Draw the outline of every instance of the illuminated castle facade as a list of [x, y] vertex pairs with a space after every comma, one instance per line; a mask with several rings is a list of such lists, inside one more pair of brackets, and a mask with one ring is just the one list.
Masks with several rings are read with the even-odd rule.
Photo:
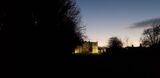
[[82, 46], [77, 46], [75, 50], [75, 53], [98, 53], [98, 42], [87, 42], [87, 41], [83, 43]]

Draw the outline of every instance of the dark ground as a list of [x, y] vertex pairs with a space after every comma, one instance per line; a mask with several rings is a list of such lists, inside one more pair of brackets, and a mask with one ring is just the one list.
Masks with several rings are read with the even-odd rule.
[[154, 52], [145, 52], [137, 53], [138, 51], [137, 52], [133, 52], [122, 54], [117, 54], [119, 55], [113, 54], [109, 55], [105, 54], [101, 55], [67, 55], [69, 56], [61, 55], [60, 56], [56, 55], [55, 56], [50, 54], [41, 55], [31, 56], [27, 58], [26, 57], [26, 61], [22, 61], [19, 65], [25, 72], [21, 72], [17, 74], [23, 75], [21, 77], [25, 76], [26, 77], [40, 77], [44, 78], [55, 77], [63, 77], [61, 76], [70, 77], [95, 77], [101, 78], [103, 75], [103, 77], [126, 78], [160, 78], [160, 63], [159, 59], [160, 59], [158, 51]]
[[89, 73], [93, 73], [93, 75], [99, 75], [107, 77], [119, 77], [136, 78], [138, 77], [143, 78], [160, 78], [160, 63], [159, 59], [160, 59], [159, 55], [155, 53], [140, 53], [134, 52], [137, 54], [131, 53], [130, 53], [123, 55], [73, 55], [64, 60], [64, 69], [65, 67], [69, 70], [71, 70], [75, 72], [73, 73], [77, 72], [82, 71], [82, 73], [86, 74], [87, 72]]

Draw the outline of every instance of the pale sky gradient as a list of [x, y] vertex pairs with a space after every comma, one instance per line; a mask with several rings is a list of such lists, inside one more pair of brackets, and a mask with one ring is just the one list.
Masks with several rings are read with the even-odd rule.
[[88, 36], [88, 40], [94, 41], [98, 41], [99, 45], [99, 46], [103, 46], [107, 45], [107, 42], [110, 37], [115, 36], [119, 37], [124, 42], [126, 42], [127, 37], [129, 42], [128, 45], [134, 44], [132, 45], [139, 46], [140, 38], [142, 33], [145, 28], [141, 28], [133, 29], [129, 28], [129, 27], [138, 22], [146, 20], [155, 18], [160, 17], [160, 0], [77, 0], [77, 3], [81, 11], [82, 21], [82, 22], [86, 27], [86, 35]]

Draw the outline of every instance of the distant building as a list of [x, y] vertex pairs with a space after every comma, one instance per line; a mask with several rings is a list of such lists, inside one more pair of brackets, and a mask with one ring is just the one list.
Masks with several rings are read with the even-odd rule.
[[86, 41], [81, 45], [83, 46], [77, 46], [75, 50], [75, 53], [98, 53], [99, 52], [98, 49], [98, 42], [94, 42]]
[[105, 53], [107, 49], [107, 47], [98, 47], [99, 54], [100, 53]]

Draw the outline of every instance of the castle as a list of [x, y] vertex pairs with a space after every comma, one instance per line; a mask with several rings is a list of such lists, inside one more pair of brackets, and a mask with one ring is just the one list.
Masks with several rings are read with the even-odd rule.
[[99, 53], [98, 50], [98, 42], [94, 42], [86, 41], [80, 46], [77, 46], [75, 50], [75, 53]]

